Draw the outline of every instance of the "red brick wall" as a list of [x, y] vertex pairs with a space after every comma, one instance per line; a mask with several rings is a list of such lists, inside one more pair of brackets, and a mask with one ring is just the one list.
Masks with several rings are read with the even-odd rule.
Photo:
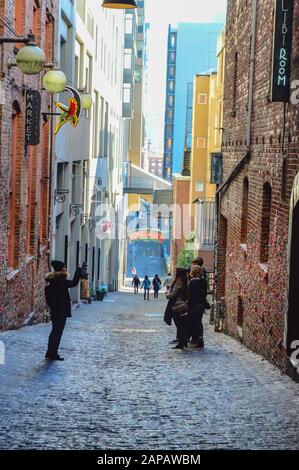
[[[285, 148], [287, 152], [286, 193], [282, 192], [282, 167], [283, 103], [269, 103], [274, 4], [272, 0], [257, 1], [257, 24], [251, 150], [251, 158], [231, 183], [221, 199], [221, 215], [227, 219], [227, 243], [225, 243], [222, 224], [219, 236], [219, 273], [218, 298], [225, 293], [227, 305], [227, 329], [230, 334], [241, 339], [245, 344], [285, 370], [289, 367], [283, 344], [284, 326], [284, 315], [286, 306], [287, 278], [287, 256], [289, 209], [292, 186], [296, 174], [299, 170], [298, 154], [299, 150], [298, 105], [289, 104], [287, 111]], [[250, 41], [253, 1], [240, 0], [238, 9], [235, 1], [228, 1], [226, 52], [223, 165], [224, 163], [224, 181], [234, 166], [243, 156], [249, 143], [246, 139], [248, 95], [250, 56]], [[266, 264], [260, 263], [262, 216], [263, 187], [266, 182], [270, 183], [272, 190], [272, 202], [270, 226], [269, 260]], [[295, 0], [292, 75], [293, 79], [299, 79], [299, 1]], [[241, 238], [243, 182], [246, 176], [249, 182], [248, 223], [247, 244], [241, 244]], [[241, 298], [243, 309], [243, 327], [242, 336], [237, 326], [237, 316]], [[238, 53], [238, 66], [236, 72], [235, 57]], [[234, 95], [234, 80], [237, 84]], [[226, 256], [222, 257], [226, 246]], [[234, 98], [236, 103], [234, 110]]]
[[[34, 160], [33, 165], [30, 197], [28, 197], [29, 175], [29, 159], [30, 149], [25, 150], [24, 138], [25, 90], [29, 87], [33, 89], [41, 90], [43, 71], [38, 75], [32, 76], [24, 75], [15, 67], [8, 69], [7, 64], [9, 58], [15, 60], [14, 44], [6, 44], [1, 48], [0, 63], [0, 77], [2, 88], [4, 92], [4, 104], [0, 105], [0, 170], [0, 297], [0, 329], [6, 329], [17, 328], [23, 325], [28, 317], [33, 313], [32, 321], [39, 321], [43, 319], [45, 309], [44, 290], [44, 277], [49, 268], [48, 264], [49, 242], [50, 238], [49, 227], [49, 177], [53, 170], [49, 168], [50, 163], [49, 144], [49, 124], [43, 126], [41, 121], [41, 142], [31, 153]], [[40, 5], [34, 26], [37, 32], [37, 43], [47, 54], [47, 61], [52, 61], [56, 56], [56, 51], [53, 51], [51, 37], [45, 37], [46, 22], [50, 21], [50, 13], [56, 23], [58, 16], [58, 2], [51, 0], [36, 2], [32, 0], [25, 0], [26, 10], [24, 17], [24, 35], [32, 29], [33, 15], [33, 8]], [[14, 234], [16, 244], [14, 269], [9, 265], [8, 258], [9, 210], [9, 192], [12, 174], [11, 159], [12, 109], [15, 101], [21, 109], [20, 120], [20, 132], [17, 143], [17, 170], [15, 182], [16, 186], [16, 224]], [[14, 0], [0, 0], [0, 15], [10, 26], [14, 28]], [[50, 98], [42, 91], [42, 111], [48, 111], [50, 107]], [[0, 36], [12, 36], [8, 29], [0, 23]], [[52, 26], [48, 26], [48, 32], [55, 31]], [[28, 211], [28, 201], [32, 207]], [[58, 41], [55, 35], [54, 44]]]
[[173, 184], [173, 204], [180, 208], [178, 211], [174, 211], [173, 216], [173, 235], [181, 233], [181, 237], [173, 240], [171, 248], [171, 264], [172, 270], [177, 264], [178, 258], [185, 245], [185, 240], [183, 236], [183, 225], [184, 217], [183, 207], [189, 205], [190, 179], [175, 179], [174, 177]]

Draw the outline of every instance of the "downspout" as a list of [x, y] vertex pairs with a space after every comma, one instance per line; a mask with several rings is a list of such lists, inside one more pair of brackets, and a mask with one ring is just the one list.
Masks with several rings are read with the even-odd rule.
[[248, 149], [250, 149], [251, 145], [252, 118], [253, 108], [253, 87], [254, 83], [255, 65], [256, 43], [256, 34], [257, 12], [257, 0], [253, 0], [253, 15], [252, 22], [251, 45], [250, 69], [249, 84], [249, 91], [248, 112], [247, 133], [246, 140]]

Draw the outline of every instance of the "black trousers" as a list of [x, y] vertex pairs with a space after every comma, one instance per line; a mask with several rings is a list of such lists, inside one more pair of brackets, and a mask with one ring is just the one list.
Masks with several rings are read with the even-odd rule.
[[188, 315], [181, 316], [174, 314], [173, 317], [175, 323], [177, 328], [177, 337], [179, 345], [180, 345], [184, 346], [188, 339], [189, 323]]
[[51, 332], [49, 336], [48, 344], [48, 348], [47, 355], [51, 357], [53, 357], [57, 356], [60, 342], [65, 327], [66, 321], [66, 317], [52, 317], [52, 328]]
[[134, 294], [138, 294], [139, 285], [138, 287], [138, 285], [134, 285]]
[[158, 298], [159, 288], [158, 290], [154, 290], [154, 298]]
[[193, 342], [199, 342], [203, 337], [203, 327], [202, 320], [205, 309], [204, 305], [199, 304], [197, 305], [189, 305], [189, 313], [188, 317], [189, 321], [189, 335], [188, 333], [189, 338], [192, 337]]
[[144, 289], [144, 300], [147, 300], [145, 299], [149, 300], [149, 289]]

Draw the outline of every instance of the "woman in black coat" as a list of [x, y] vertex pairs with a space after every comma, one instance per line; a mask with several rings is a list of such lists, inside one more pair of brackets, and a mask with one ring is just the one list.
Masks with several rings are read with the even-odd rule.
[[199, 266], [193, 265], [191, 272], [191, 279], [189, 283], [188, 301], [189, 323], [189, 332], [195, 345], [196, 346], [201, 348], [204, 347], [202, 318], [206, 307], [207, 301], [207, 280], [203, 276], [203, 268]]
[[178, 344], [173, 349], [182, 349], [187, 346], [188, 332], [188, 323], [187, 319], [188, 315], [187, 313], [181, 314], [176, 314], [173, 309], [178, 306], [186, 303], [188, 286], [187, 273], [186, 269], [182, 268], [176, 268], [176, 276], [174, 281], [170, 292], [165, 295], [169, 299], [169, 303], [166, 310], [165, 315], [165, 321], [171, 310], [172, 312], [172, 317], [177, 327], [177, 334]]
[[80, 278], [81, 268], [77, 268], [77, 269], [72, 280], [67, 279], [68, 275], [65, 264], [59, 261], [53, 261], [51, 264], [55, 271], [47, 274], [46, 281], [48, 284], [45, 288], [45, 295], [48, 306], [50, 307], [52, 324], [52, 330], [49, 336], [48, 349], [45, 358], [52, 360], [64, 360], [58, 353], [58, 349], [66, 322], [66, 318], [71, 316], [71, 303], [68, 289], [75, 287], [78, 285]]

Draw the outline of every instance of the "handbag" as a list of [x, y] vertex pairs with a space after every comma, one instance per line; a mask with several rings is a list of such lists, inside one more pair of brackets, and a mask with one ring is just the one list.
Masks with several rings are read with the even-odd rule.
[[180, 316], [186, 316], [184, 315], [188, 314], [188, 307], [187, 303], [180, 303], [180, 304], [173, 306], [172, 309], [174, 314]]
[[210, 303], [206, 300], [205, 301], [205, 308], [206, 310], [210, 310], [211, 308], [211, 307]]

